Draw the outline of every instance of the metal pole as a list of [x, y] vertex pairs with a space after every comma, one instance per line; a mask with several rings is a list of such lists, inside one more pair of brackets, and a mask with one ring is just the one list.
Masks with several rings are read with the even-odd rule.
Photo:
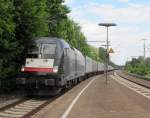
[[145, 41], [148, 39], [141, 39], [144, 41], [143, 46], [143, 57], [145, 60], [146, 52], [146, 46]]
[[109, 57], [108, 54], [109, 46], [108, 42], [109, 44], [108, 37], [108, 26], [106, 27], [107, 29], [107, 34], [106, 47], [106, 68], [105, 73], [106, 71], [105, 75], [106, 73], [106, 86], [108, 83], [108, 65]]

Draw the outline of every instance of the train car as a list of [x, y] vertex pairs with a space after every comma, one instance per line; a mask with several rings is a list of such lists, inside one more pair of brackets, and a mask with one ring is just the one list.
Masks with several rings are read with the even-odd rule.
[[18, 85], [24, 85], [27, 89], [30, 95], [31, 94], [42, 95], [51, 94], [59, 92], [62, 88], [71, 86], [71, 84], [76, 83], [76, 82], [81, 80], [85, 73], [85, 59], [81, 52], [75, 49], [70, 47], [68, 43], [61, 39], [55, 38], [50, 38], [44, 37], [42, 38], [37, 38], [34, 42], [28, 49], [28, 54], [26, 55], [26, 59], [24, 65], [21, 70], [22, 70], [23, 75], [21, 78], [17, 78], [17, 81]]
[[92, 61], [93, 62], [91, 58], [87, 56], [85, 56], [85, 72], [87, 77], [90, 77], [92, 74], [92, 63], [93, 65]]
[[76, 60], [75, 58], [76, 62], [76, 72], [75, 75], [76, 73], [75, 79], [76, 77], [78, 82], [79, 82], [83, 80], [84, 79], [85, 71], [85, 58], [83, 54], [81, 52], [76, 49], [74, 49], [76, 56]]
[[99, 63], [98, 61], [98, 73], [103, 73], [104, 71], [104, 64], [103, 63]]
[[97, 61], [93, 60], [92, 61], [92, 73], [95, 74], [98, 72], [98, 65]]

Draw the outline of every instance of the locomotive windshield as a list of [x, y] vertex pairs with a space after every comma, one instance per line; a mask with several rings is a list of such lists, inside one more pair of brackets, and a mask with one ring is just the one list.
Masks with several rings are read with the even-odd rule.
[[56, 44], [42, 44], [42, 48], [41, 52], [44, 54], [55, 54]]
[[44, 58], [48, 58], [52, 57], [55, 53], [56, 48], [56, 44], [55, 43], [51, 43], [47, 44], [39, 43], [41, 44], [36, 44], [31, 46], [29, 49], [27, 56], [29, 58], [39, 58], [37, 57]]

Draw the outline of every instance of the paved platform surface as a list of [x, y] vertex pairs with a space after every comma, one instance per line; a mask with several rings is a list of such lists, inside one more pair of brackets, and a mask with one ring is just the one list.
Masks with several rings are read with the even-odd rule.
[[62, 118], [112, 118], [150, 118], [150, 100], [144, 97], [120, 84], [111, 78], [109, 80], [109, 85], [106, 86], [105, 81], [105, 79], [103, 75], [99, 75], [99, 76], [94, 77], [87, 80], [78, 85], [57, 99], [39, 112], [35, 115], [32, 117], [41, 118], [61, 118], [69, 107], [72, 102], [81, 91], [91, 80], [95, 79], [85, 90], [81, 95], [75, 104], [73, 105], [71, 110], [69, 111], [67, 116]]

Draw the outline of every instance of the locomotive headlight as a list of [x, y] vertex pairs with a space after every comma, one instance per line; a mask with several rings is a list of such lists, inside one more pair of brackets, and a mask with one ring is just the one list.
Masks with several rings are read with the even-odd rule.
[[53, 68], [53, 72], [56, 73], [58, 72], [58, 66], [54, 66]]
[[40, 54], [38, 54], [38, 58], [42, 58], [42, 55]]
[[21, 70], [23, 73], [25, 71], [24, 67], [22, 67]]

